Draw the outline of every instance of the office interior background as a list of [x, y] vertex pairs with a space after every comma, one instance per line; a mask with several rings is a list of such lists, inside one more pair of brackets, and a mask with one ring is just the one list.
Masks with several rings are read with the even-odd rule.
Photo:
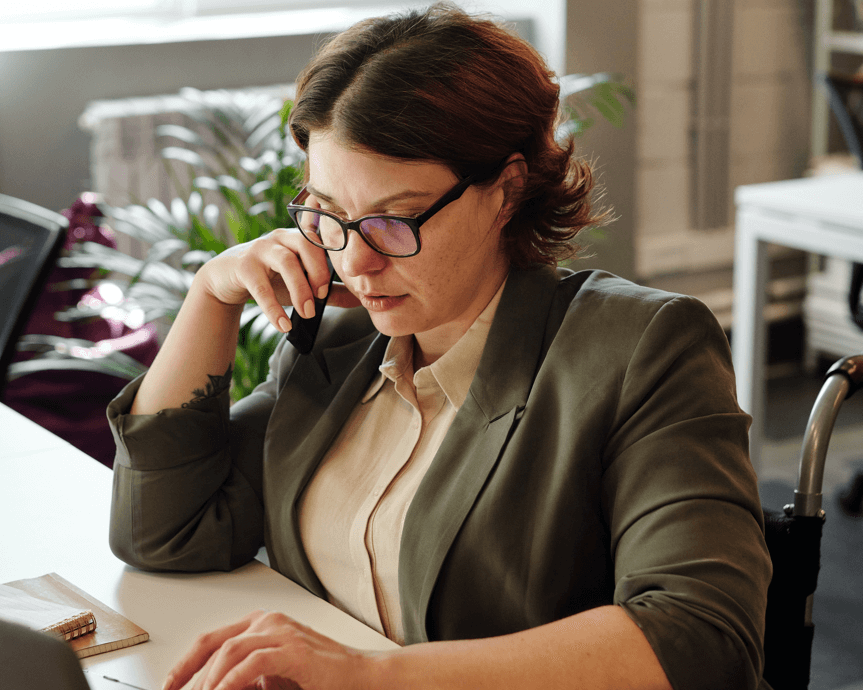
[[[579, 153], [595, 160], [604, 191], [603, 201], [614, 209], [617, 221], [590, 239], [590, 255], [572, 267], [600, 267], [640, 283], [694, 295], [706, 302], [726, 329], [731, 329], [735, 214], [734, 191], [737, 186], [832, 172], [854, 166], [812, 78], [819, 68], [855, 73], [863, 62], [863, 47], [824, 53], [815, 37], [826, 12], [833, 27], [852, 33], [863, 30], [863, 3], [853, 0], [534, 0], [464, 0], [461, 7], [503, 16], [537, 47], [558, 74], [609, 72], [620, 74], [635, 90], [637, 101], [619, 130], [600, 118], [579, 140]], [[427, 2], [346, 0], [95, 0], [75, 3], [44, 1], [42, 15], [33, 15], [40, 3], [31, 0], [27, 7], [0, 9], [0, 192], [59, 212], [83, 193], [94, 190], [116, 205], [152, 195], [170, 201], [166, 180], [142, 173], [159, 156], [155, 139], [140, 123], [169, 107], [169, 96], [184, 88], [241, 90], [290, 85], [322, 39], [362, 18]], [[761, 478], [771, 491], [794, 476], [800, 437], [820, 383], [818, 373], [826, 362], [863, 349], [863, 332], [849, 331], [836, 346], [817, 352], [806, 344], [806, 297], [823, 274], [848, 275], [820, 258], [777, 246], [772, 253], [767, 317], [771, 325], [767, 435]], [[849, 403], [840, 416], [825, 480], [825, 495], [834, 492], [863, 466], [863, 407]], [[860, 680], [841, 673], [843, 657], [863, 654], [863, 641], [840, 631], [849, 646], [818, 651], [823, 674], [812, 687], [831, 690]], [[859, 547], [851, 558], [863, 558], [863, 521], [848, 532]], [[863, 604], [851, 612], [863, 630]]]

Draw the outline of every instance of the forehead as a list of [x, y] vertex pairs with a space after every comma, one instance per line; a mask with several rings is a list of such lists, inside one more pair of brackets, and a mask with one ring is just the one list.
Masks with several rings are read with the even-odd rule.
[[401, 192], [414, 191], [419, 195], [441, 193], [458, 180], [457, 176], [444, 164], [434, 161], [419, 161], [399, 159], [385, 156], [344, 142], [328, 132], [313, 131], [310, 136], [307, 154], [308, 183], [315, 189], [337, 200], [354, 201], [380, 198]]

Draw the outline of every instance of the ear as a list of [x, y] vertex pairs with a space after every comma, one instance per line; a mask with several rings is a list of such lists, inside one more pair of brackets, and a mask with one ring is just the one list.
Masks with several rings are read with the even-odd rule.
[[499, 177], [496, 185], [503, 193], [502, 203], [498, 215], [498, 221], [501, 228], [508, 222], [515, 210], [515, 204], [519, 197], [524, 185], [524, 180], [527, 174], [527, 165], [524, 156], [520, 153], [514, 153], [509, 156]]

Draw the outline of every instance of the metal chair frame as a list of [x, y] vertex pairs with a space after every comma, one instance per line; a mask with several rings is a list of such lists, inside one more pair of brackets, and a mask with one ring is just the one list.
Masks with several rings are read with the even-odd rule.
[[822, 493], [824, 472], [831, 434], [843, 402], [863, 386], [863, 354], [842, 358], [830, 367], [811, 411], [802, 443], [797, 485], [792, 502], [784, 506], [784, 516], [774, 517], [765, 509], [765, 518], [773, 521], [767, 525], [767, 536], [774, 565], [774, 576], [768, 596], [767, 625], [765, 637], [765, 679], [776, 690], [805, 690], [810, 685], [811, 649], [814, 630], [812, 615], [820, 558], [821, 531], [825, 518]]

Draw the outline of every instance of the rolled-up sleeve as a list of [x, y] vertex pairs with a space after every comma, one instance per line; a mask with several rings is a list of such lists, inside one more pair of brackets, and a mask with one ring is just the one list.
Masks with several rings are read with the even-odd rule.
[[252, 559], [264, 541], [264, 514], [261, 483], [263, 438], [274, 398], [275, 382], [271, 379], [232, 407], [227, 390], [183, 408], [167, 409], [151, 415], [130, 415], [129, 410], [141, 382], [141, 377], [127, 385], [108, 407], [107, 414], [117, 448], [115, 460], [109, 546], [120, 559], [140, 569], [194, 571], [233, 569]]
[[619, 426], [608, 442], [602, 497], [610, 525], [611, 547], [615, 565], [615, 602], [621, 605], [646, 635], [674, 688], [757, 688], [763, 666], [764, 617], [771, 566], [763, 535], [763, 521], [755, 475], [748, 456], [748, 417], [737, 408], [728, 344], [723, 332], [704, 306], [689, 298], [678, 298], [660, 308], [642, 335], [623, 380], [618, 411]]

